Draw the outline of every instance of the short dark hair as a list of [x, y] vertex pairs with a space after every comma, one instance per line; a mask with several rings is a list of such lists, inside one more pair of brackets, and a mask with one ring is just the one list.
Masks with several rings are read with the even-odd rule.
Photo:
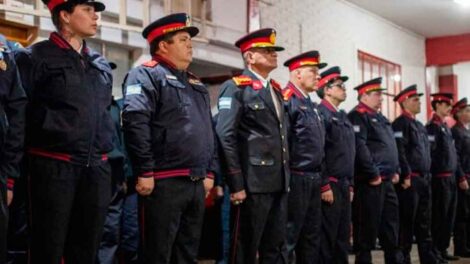
[[176, 33], [180, 31], [174, 31], [176, 32], [171, 32], [166, 34], [159, 38], [158, 38], [150, 43], [150, 54], [151, 56], [155, 55], [155, 53], [159, 51], [159, 43], [162, 41], [172, 44], [174, 42], [173, 38], [176, 34]]
[[74, 10], [77, 5], [80, 5], [77, 3], [72, 3], [69, 2], [62, 4], [53, 9], [51, 13], [51, 18], [54, 25], [57, 30], [60, 31], [62, 27], [60, 19], [60, 13], [61, 11], [65, 11], [68, 13], [73, 13]]
[[435, 111], [437, 106], [437, 104], [442, 104], [442, 103], [450, 105], [452, 104], [450, 104], [445, 101], [432, 101], [431, 104], [433, 110]]

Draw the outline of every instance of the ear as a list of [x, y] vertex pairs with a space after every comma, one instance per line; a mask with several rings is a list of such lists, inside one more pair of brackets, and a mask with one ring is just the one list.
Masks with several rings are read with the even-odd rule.
[[69, 24], [70, 20], [70, 14], [64, 10], [62, 10], [61, 12], [60, 10], [59, 17], [63, 24]]
[[168, 51], [167, 43], [165, 41], [161, 41], [158, 43], [159, 51], [161, 51], [163, 53], [167, 53]]

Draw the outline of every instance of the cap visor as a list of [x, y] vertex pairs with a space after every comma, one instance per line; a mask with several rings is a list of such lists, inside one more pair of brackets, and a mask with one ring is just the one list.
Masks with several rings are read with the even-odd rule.
[[103, 3], [99, 2], [92, 1], [94, 2], [87, 2], [84, 4], [88, 4], [94, 6], [95, 12], [101, 12], [105, 10], [106, 8], [106, 7]]
[[342, 76], [338, 78], [344, 82], [345, 82], [350, 79], [348, 78], [350, 77], [344, 76]]
[[194, 37], [199, 34], [199, 30], [198, 28], [193, 26], [188, 26], [190, 27], [187, 27], [183, 29], [181, 29], [189, 33], [191, 37]]
[[316, 66], [320, 69], [322, 69], [328, 65], [327, 63], [320, 63]]

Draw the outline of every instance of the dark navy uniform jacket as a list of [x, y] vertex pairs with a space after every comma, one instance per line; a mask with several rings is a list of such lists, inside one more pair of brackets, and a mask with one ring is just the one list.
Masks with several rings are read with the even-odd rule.
[[322, 100], [319, 106], [319, 109], [322, 114], [325, 126], [326, 133], [325, 144], [325, 168], [324, 172], [330, 182], [335, 182], [341, 180], [347, 180], [351, 186], [355, 183], [353, 182], [354, 170], [356, 152], [355, 135], [353, 126], [344, 111], [338, 111], [327, 100]]
[[242, 76], [235, 77], [222, 84], [219, 97], [219, 115], [216, 128], [220, 143], [223, 150], [227, 169], [227, 183], [233, 193], [245, 189], [249, 192], [256, 193], [287, 192], [290, 178], [287, 131], [288, 121], [283, 108], [281, 86], [272, 80], [268, 83], [273, 87], [276, 97], [280, 105], [280, 119], [277, 114], [271, 93], [251, 71], [245, 70]]
[[289, 82], [283, 92], [287, 113], [289, 117], [290, 125], [289, 129], [290, 169], [293, 177], [306, 176], [318, 173], [322, 176], [322, 185], [326, 191], [329, 188], [327, 175], [321, 173], [324, 165], [325, 152], [324, 148], [325, 144], [325, 128], [317, 105], [311, 101], [310, 97], [305, 97], [299, 89], [293, 84]]
[[25, 113], [25, 109], [27, 101], [26, 96], [21, 84], [13, 55], [8, 47], [5, 38], [0, 35], [0, 69], [0, 185], [12, 189], [15, 178], [19, 177], [19, 165], [23, 152], [24, 135]]
[[457, 169], [457, 154], [453, 139], [451, 130], [449, 128], [438, 115], [434, 114], [433, 118], [427, 123], [426, 127], [428, 134], [429, 141], [431, 142], [431, 152], [432, 160], [431, 171], [434, 177], [446, 177], [451, 176], [455, 174]]
[[131, 70], [126, 77], [123, 86], [124, 95], [123, 126], [127, 150], [132, 163], [134, 174], [139, 177], [153, 177], [159, 179], [178, 177], [190, 177], [203, 178], [207, 176], [212, 178], [215, 167], [216, 150], [215, 135], [211, 117], [209, 93], [207, 89], [197, 77], [188, 72], [176, 70], [172, 64], [161, 58], [155, 57], [152, 61]]
[[112, 78], [111, 69], [107, 61], [99, 54], [88, 48], [85, 41], [81, 53], [76, 52], [58, 33], [52, 33], [49, 40], [45, 40], [17, 53], [16, 57], [23, 85], [29, 100], [27, 110], [26, 143], [30, 154], [71, 162], [81, 165], [92, 166], [100, 163], [107, 159], [106, 154], [113, 148], [112, 139], [114, 128], [110, 113], [110, 107], [112, 99]]
[[470, 130], [465, 127], [462, 123], [459, 122], [451, 129], [453, 137], [455, 141], [455, 145], [458, 157], [457, 177], [461, 180], [470, 179]]
[[408, 179], [412, 176], [423, 176], [431, 172], [431, 156], [430, 145], [426, 129], [422, 123], [418, 121], [408, 113], [404, 111], [393, 123], [392, 125], [398, 149], [401, 172], [400, 180]]
[[385, 116], [360, 102], [348, 115], [354, 129], [356, 137], [356, 167], [355, 174], [356, 176], [355, 181], [367, 182], [381, 176], [385, 180], [391, 180], [394, 174], [400, 172], [399, 167], [398, 152], [392, 128], [390, 123]]

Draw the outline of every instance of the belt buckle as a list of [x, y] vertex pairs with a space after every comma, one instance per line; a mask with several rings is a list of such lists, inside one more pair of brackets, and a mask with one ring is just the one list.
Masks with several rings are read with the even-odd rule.
[[189, 177], [191, 181], [195, 182], [199, 180], [200, 178], [199, 177], [191, 176]]

